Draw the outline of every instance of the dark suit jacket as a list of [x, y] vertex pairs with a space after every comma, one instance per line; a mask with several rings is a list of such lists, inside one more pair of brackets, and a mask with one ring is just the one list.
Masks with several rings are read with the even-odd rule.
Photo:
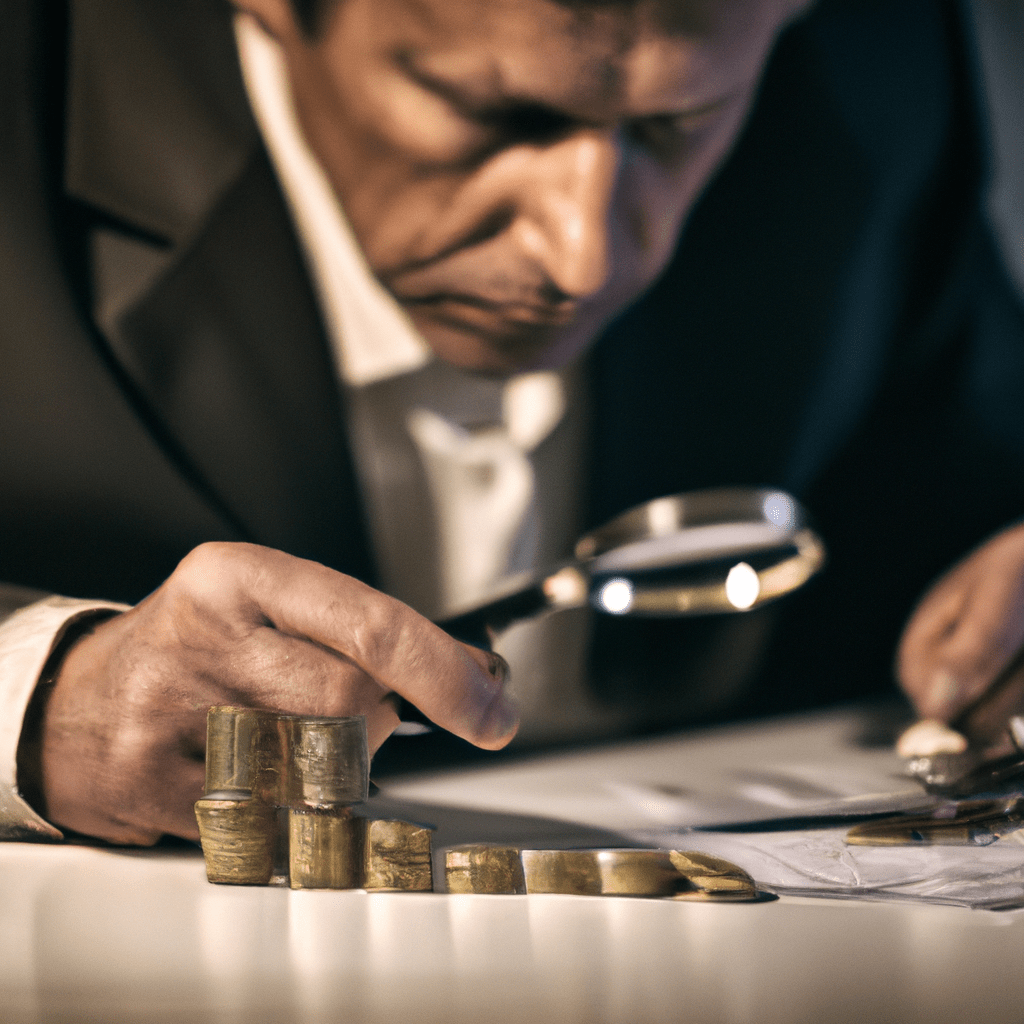
[[[608, 331], [592, 358], [593, 419], [588, 518], [592, 525], [645, 498], [702, 486], [746, 483], [788, 486], [810, 504], [831, 547], [831, 568], [818, 585], [780, 610], [712, 624], [602, 623], [595, 639], [595, 687], [607, 698], [650, 708], [652, 719], [721, 714], [731, 683], [760, 665], [770, 684], [738, 707], [747, 711], [834, 698], [888, 685], [892, 643], [914, 598], [936, 572], [1024, 509], [1024, 333], [1021, 311], [993, 253], [982, 213], [985, 150], [969, 48], [956, 4], [939, 0], [827, 0], [777, 47], [756, 111], [734, 155], [696, 210], [675, 260], [653, 292]], [[40, 0], [4, 0], [0, 70], [0, 579], [77, 595], [136, 600], [157, 585], [189, 548], [206, 539], [249, 539], [318, 560], [373, 582], [374, 569], [322, 325], [283, 201], [245, 101], [226, 4], [218, 0], [72, 0], [66, 16]]]

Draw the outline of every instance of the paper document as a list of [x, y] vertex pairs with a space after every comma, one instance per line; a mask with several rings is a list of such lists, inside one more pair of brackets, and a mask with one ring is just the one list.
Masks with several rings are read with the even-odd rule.
[[735, 833], [686, 830], [675, 832], [660, 830], [632, 833], [629, 838], [648, 845], [710, 853], [741, 865], [762, 887], [779, 894], [853, 898], [909, 900], [977, 908], [1006, 909], [1024, 906], [1024, 831], [1015, 832], [988, 846], [847, 846], [844, 842], [847, 826], [826, 829]]
[[676, 792], [671, 786], [609, 780], [606, 787], [644, 813], [652, 826], [628, 831], [629, 840], [645, 845], [710, 853], [741, 865], [763, 888], [782, 894], [848, 898], [909, 900], [1002, 910], [1024, 906], [1024, 830], [1010, 832], [987, 845], [848, 846], [843, 839], [857, 817], [935, 809], [946, 802], [925, 792], [918, 783], [862, 756], [843, 762], [779, 761], [760, 767], [740, 766], [717, 777], [713, 786], [703, 790], [690, 784]]

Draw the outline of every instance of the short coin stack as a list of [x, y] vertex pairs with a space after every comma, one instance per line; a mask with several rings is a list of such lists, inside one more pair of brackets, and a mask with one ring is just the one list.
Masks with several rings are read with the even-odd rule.
[[651, 849], [575, 849], [535, 850], [477, 844], [450, 848], [446, 852], [446, 880], [449, 893], [506, 894], [558, 893], [567, 895], [666, 898], [689, 901], [748, 902], [763, 898], [751, 876], [731, 862], [707, 854]]

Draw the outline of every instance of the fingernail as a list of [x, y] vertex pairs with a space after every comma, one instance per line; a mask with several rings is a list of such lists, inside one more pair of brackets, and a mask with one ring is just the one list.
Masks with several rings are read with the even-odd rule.
[[1019, 751], [1024, 752], [1024, 717], [1016, 715], [1010, 718], [1008, 722], [1008, 728], [1012, 741]]
[[507, 661], [500, 655], [495, 652], [491, 651], [488, 654], [488, 671], [501, 685], [503, 689], [506, 685], [510, 677], [510, 667]]
[[965, 737], [944, 723], [931, 719], [923, 719], [911, 726], [901, 734], [897, 741], [896, 750], [898, 755], [905, 758], [930, 757], [940, 754], [958, 754], [964, 752], [968, 745]]
[[495, 699], [491, 706], [489, 718], [491, 727], [489, 733], [495, 739], [502, 739], [515, 732], [519, 724], [519, 716], [516, 706], [508, 696], [502, 692]]
[[487, 654], [487, 666], [489, 674], [495, 682], [493, 696], [485, 713], [484, 730], [486, 737], [491, 740], [499, 740], [511, 735], [518, 728], [519, 718], [517, 707], [509, 695], [507, 689], [511, 674], [510, 666], [502, 656], [490, 650]]

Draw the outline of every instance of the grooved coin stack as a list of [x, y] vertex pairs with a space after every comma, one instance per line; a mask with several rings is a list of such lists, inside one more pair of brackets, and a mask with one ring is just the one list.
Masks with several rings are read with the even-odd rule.
[[369, 757], [365, 721], [362, 717], [295, 716], [248, 708], [213, 706], [207, 716], [206, 794], [195, 806], [209, 882], [265, 886], [286, 875], [292, 889], [368, 889], [388, 891], [428, 891], [432, 890], [430, 830], [407, 822], [369, 819], [358, 812], [369, 793]]

